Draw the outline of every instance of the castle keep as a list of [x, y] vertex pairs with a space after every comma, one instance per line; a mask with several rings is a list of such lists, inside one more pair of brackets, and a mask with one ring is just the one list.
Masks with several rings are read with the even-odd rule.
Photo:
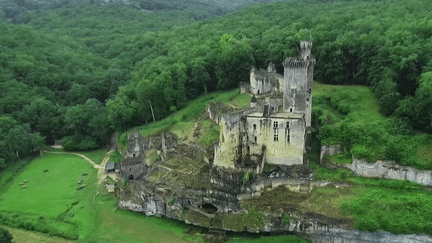
[[[261, 173], [264, 163], [284, 165], [297, 165], [305, 163], [306, 141], [310, 135], [313, 75], [315, 59], [311, 54], [312, 43], [308, 41], [300, 41], [301, 53], [296, 57], [287, 58], [283, 63], [284, 69], [284, 75], [277, 74], [274, 66], [271, 62], [266, 70], [257, 70], [252, 66], [249, 84], [241, 84], [241, 93], [252, 93], [251, 108], [238, 110], [234, 109], [224, 111], [219, 108], [213, 107], [217, 104], [210, 104], [208, 108], [209, 116], [220, 125], [220, 139], [215, 148], [214, 166]], [[219, 110], [219, 115], [215, 114], [214, 110]]]

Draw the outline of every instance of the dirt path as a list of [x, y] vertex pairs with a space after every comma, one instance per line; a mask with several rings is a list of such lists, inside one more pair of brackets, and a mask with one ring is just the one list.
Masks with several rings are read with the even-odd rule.
[[[76, 155], [81, 157], [86, 160], [93, 165], [94, 168], [98, 169], [97, 175], [98, 181], [98, 185], [100, 185], [106, 176], [105, 169], [106, 165], [109, 160], [111, 153], [115, 152], [117, 147], [117, 133], [114, 133], [112, 137], [111, 142], [110, 151], [107, 152], [100, 165], [98, 165], [93, 161], [89, 158], [84, 155], [79, 153], [69, 152], [64, 152], [44, 151], [47, 153], [68, 154]], [[108, 176], [115, 180], [117, 179], [119, 175], [117, 174], [112, 173]]]
[[[111, 153], [116, 151], [116, 149], [112, 148], [111, 149], [111, 150], [107, 152], [100, 165], [98, 165], [93, 161], [89, 158], [82, 154], [71, 152], [57, 152], [47, 151], [47, 153], [67, 154], [70, 154], [79, 156], [86, 160], [93, 165], [94, 168], [98, 169], [97, 175], [98, 181], [98, 185], [101, 184], [106, 175], [105, 170], [106, 165], [110, 157]], [[117, 179], [118, 175], [116, 174], [111, 174], [110, 177], [115, 180]]]
[[59, 152], [45, 151], [48, 153], [66, 154], [70, 154], [79, 156], [86, 160], [92, 164], [94, 168], [99, 169], [100, 169], [100, 165], [98, 165], [93, 161], [84, 155], [82, 154], [71, 152]]
[[[105, 156], [100, 165], [97, 173], [98, 181], [98, 185], [100, 185], [105, 177], [104, 175], [106, 175], [105, 170], [106, 165], [110, 157], [110, 154], [116, 150], [112, 149], [105, 155]], [[113, 176], [110, 176], [111, 178], [115, 180], [117, 178], [113, 178]]]

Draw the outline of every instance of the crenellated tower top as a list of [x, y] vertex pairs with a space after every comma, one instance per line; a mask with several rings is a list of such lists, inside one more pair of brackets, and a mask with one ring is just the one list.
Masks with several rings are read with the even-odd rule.
[[310, 41], [301, 41], [300, 44], [301, 51], [300, 56], [303, 61], [306, 61], [311, 55], [312, 42]]

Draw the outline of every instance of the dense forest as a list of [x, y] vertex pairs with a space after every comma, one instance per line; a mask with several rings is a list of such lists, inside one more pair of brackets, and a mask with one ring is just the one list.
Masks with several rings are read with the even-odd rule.
[[[372, 88], [384, 115], [394, 117], [394, 133], [403, 136], [417, 131], [432, 132], [432, 64], [431, 60], [432, 38], [432, 2], [425, 0], [404, 1], [400, 0], [316, 1], [298, 0], [250, 5], [236, 9], [195, 1], [148, 1], [131, 4], [107, 3], [73, 3], [44, 7], [35, 7], [29, 11], [12, 11], [10, 5], [0, 5], [0, 57], [0, 167], [38, 150], [45, 144], [52, 144], [55, 139], [62, 139], [66, 150], [87, 150], [103, 146], [113, 131], [121, 131], [153, 120], [150, 105], [157, 121], [186, 106], [187, 101], [207, 92], [238, 87], [239, 82], [248, 81], [251, 65], [263, 69], [271, 60], [281, 74], [283, 58], [295, 55], [300, 40], [313, 39], [313, 52], [317, 60], [315, 80], [323, 83], [346, 85], [366, 85]], [[355, 143], [347, 140], [353, 129], [341, 127], [337, 131], [329, 132], [325, 119], [316, 119], [315, 124], [322, 133], [318, 135], [322, 140]], [[393, 159], [410, 164], [406, 153], [395, 156], [388, 151], [381, 159]], [[385, 149], [398, 151], [396, 140]], [[371, 149], [376, 145], [365, 140], [364, 146]], [[27, 9], [26, 1], [16, 1]]]

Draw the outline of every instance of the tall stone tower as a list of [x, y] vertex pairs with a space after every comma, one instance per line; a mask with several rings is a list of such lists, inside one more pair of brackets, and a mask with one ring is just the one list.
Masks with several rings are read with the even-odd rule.
[[311, 55], [312, 41], [301, 41], [300, 43], [301, 53], [296, 57], [287, 58], [283, 63], [284, 69], [284, 83], [283, 106], [284, 112], [291, 112], [305, 115], [306, 127], [307, 131], [311, 126], [312, 97], [313, 75], [313, 70], [316, 59]]

